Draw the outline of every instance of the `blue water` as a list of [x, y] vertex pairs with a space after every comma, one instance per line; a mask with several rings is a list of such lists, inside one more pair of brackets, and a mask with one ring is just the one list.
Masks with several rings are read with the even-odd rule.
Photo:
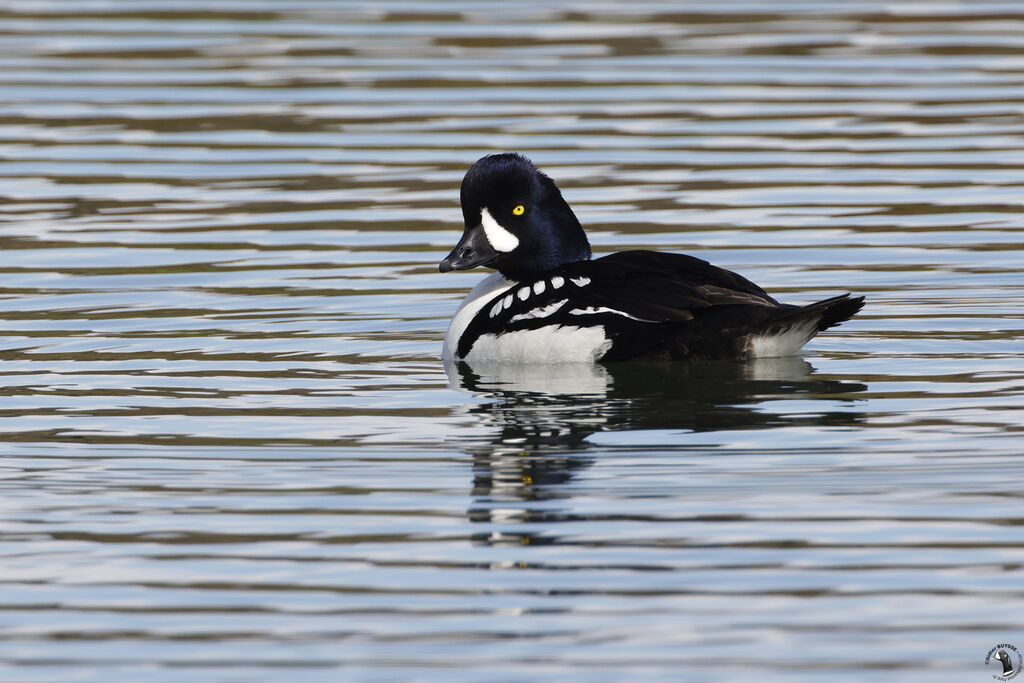
[[[1024, 521], [1021, 477], [1024, 448], [1024, 118], [1024, 9], [1017, 3], [523, 3], [86, 1], [0, 2], [0, 371], [0, 680], [21, 682], [336, 681], [981, 681], [998, 672], [986, 654], [1000, 642], [1024, 649]], [[438, 273], [436, 266], [462, 230], [457, 186], [479, 155], [504, 150], [524, 152], [557, 180], [601, 253], [636, 247], [688, 252], [742, 273], [785, 301], [807, 302], [850, 290], [869, 299], [856, 319], [813, 340], [801, 358], [659, 367], [493, 368], [446, 372], [438, 357], [448, 318], [483, 272]]]

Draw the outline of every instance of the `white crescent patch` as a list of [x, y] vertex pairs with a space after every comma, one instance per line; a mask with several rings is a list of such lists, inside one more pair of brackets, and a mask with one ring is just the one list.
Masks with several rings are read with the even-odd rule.
[[489, 210], [485, 207], [481, 209], [481, 224], [484, 230], [487, 240], [493, 249], [500, 252], [512, 252], [519, 244], [519, 239], [513, 234], [498, 223], [489, 212]]

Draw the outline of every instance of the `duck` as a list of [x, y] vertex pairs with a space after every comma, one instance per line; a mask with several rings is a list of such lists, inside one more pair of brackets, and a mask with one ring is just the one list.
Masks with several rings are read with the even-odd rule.
[[745, 360], [796, 355], [815, 334], [848, 320], [864, 306], [864, 297], [847, 293], [805, 305], [781, 303], [745, 277], [691, 255], [643, 250], [622, 251], [594, 258], [586, 232], [554, 181], [523, 154], [508, 152], [483, 156], [467, 170], [459, 190], [465, 229], [454, 248], [439, 264], [440, 273], [483, 267], [496, 271], [479, 282], [462, 301], [448, 325], [441, 356], [447, 362], [519, 364], [570, 363], [605, 363], [623, 361]]
[[1002, 663], [1003, 670], [1001, 674], [998, 675], [998, 678], [1011, 678], [1014, 673], [1014, 668], [1013, 663], [1008, 653], [1004, 649], [1000, 649], [996, 654], [994, 658]]

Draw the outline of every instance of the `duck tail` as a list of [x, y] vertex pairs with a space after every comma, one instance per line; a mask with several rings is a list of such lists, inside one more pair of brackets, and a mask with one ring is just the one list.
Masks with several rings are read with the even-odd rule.
[[822, 331], [847, 321], [863, 308], [865, 301], [863, 296], [853, 297], [848, 293], [804, 306], [801, 310], [802, 313], [821, 312], [821, 316], [816, 330]]
[[800, 348], [819, 332], [844, 322], [857, 313], [864, 306], [864, 298], [845, 294], [804, 306], [784, 305], [779, 307], [775, 316], [763, 323], [758, 331], [752, 335], [748, 343], [748, 354], [752, 357], [786, 356], [798, 353]]
[[840, 324], [855, 315], [864, 306], [864, 296], [853, 297], [848, 293], [803, 306], [784, 306], [779, 309], [778, 314], [767, 321], [763, 332], [770, 334], [777, 334], [795, 327], [801, 327], [809, 333], [808, 339], [819, 332]]

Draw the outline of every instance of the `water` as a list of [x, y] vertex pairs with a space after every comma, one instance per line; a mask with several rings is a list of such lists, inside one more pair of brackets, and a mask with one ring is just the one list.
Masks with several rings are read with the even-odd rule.
[[[1024, 647], [1024, 519], [1020, 476], [1024, 438], [1024, 238], [1024, 11], [1018, 3], [521, 3], [147, 2], [0, 2], [1, 353], [0, 677], [5, 681], [953, 681], [988, 680], [987, 652], [999, 642]], [[466, 168], [484, 152], [523, 151], [558, 180], [601, 253], [637, 247], [690, 252], [743, 273], [786, 301], [807, 302], [849, 290], [869, 298], [857, 319], [812, 341], [802, 358], [753, 363], [560, 369], [496, 368], [448, 376], [438, 359], [444, 329], [460, 298], [483, 274], [436, 272], [461, 228], [457, 187]]]

